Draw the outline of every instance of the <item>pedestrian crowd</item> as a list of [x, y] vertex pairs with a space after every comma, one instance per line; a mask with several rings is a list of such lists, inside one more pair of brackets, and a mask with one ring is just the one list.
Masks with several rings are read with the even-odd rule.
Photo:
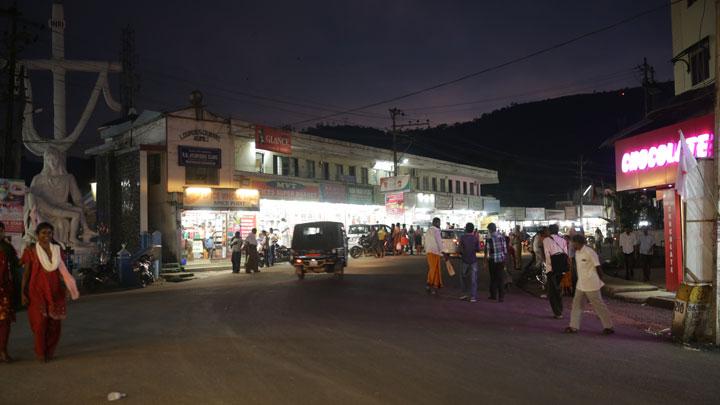
[[229, 243], [231, 250], [232, 273], [236, 274], [240, 272], [243, 253], [245, 254], [245, 273], [260, 273], [259, 266], [271, 267], [274, 266], [278, 247], [279, 236], [272, 227], [268, 231], [262, 230], [258, 236], [257, 228], [253, 228], [243, 240], [240, 231], [235, 232]]

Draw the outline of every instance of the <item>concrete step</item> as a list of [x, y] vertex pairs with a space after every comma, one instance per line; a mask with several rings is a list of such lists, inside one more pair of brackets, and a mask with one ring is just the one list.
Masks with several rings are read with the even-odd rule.
[[165, 281], [170, 282], [179, 282], [186, 281], [190, 280], [194, 278], [194, 274], [192, 273], [186, 272], [182, 272], [180, 273], [161, 273], [160, 277], [164, 279]]
[[170, 262], [172, 263], [164, 263], [162, 264], [162, 268], [173, 268], [180, 267], [180, 264], [175, 262]]
[[171, 268], [167, 267], [169, 268], [163, 268], [160, 270], [160, 274], [170, 274], [181, 273], [185, 272], [185, 268], [183, 267], [175, 267]]

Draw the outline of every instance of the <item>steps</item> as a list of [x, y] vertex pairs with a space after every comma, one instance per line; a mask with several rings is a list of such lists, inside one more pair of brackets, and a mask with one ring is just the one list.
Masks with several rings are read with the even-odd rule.
[[190, 272], [186, 272], [184, 267], [180, 266], [179, 263], [164, 263], [160, 271], [160, 277], [169, 282], [182, 282], [191, 280], [195, 278], [194, 273]]

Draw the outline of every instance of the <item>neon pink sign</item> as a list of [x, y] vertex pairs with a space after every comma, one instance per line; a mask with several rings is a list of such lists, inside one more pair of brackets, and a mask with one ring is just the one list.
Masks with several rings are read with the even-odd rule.
[[664, 187], [674, 184], [677, 173], [677, 163], [679, 159], [679, 130], [685, 135], [689, 148], [696, 158], [714, 158], [714, 114], [707, 114], [631, 137], [622, 139], [615, 142], [616, 190], [619, 191], [655, 187], [659, 186]]
[[[664, 166], [668, 164], [679, 162], [680, 140], [673, 142], [664, 143], [624, 153], [622, 157], [621, 165], [621, 169], [623, 173], [646, 170]], [[687, 137], [686, 141], [689, 149], [696, 158], [708, 158], [713, 157], [713, 135], [709, 133], [705, 133], [699, 135]]]

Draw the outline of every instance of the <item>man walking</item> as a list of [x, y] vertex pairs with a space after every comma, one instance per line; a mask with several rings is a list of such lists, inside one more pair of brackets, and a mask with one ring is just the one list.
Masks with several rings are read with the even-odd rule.
[[242, 240], [241, 235], [239, 231], [236, 231], [230, 243], [231, 248], [231, 252], [232, 272], [236, 274], [239, 273], [241, 265], [242, 249]]
[[415, 243], [415, 231], [413, 225], [411, 225], [409, 229], [407, 234], [408, 242], [409, 253], [410, 255], [414, 255], [414, 251], [413, 251]]
[[620, 234], [619, 239], [619, 244], [624, 256], [624, 262], [626, 273], [626, 279], [629, 280], [634, 277], [634, 261], [635, 247], [638, 242], [636, 237], [634, 233], [631, 233], [630, 227], [626, 227], [624, 232]]
[[265, 253], [266, 257], [266, 263], [267, 267], [271, 267], [274, 265], [275, 255], [275, 250], [277, 246], [278, 236], [274, 233], [274, 229], [270, 227], [267, 237], [267, 241], [266, 243], [268, 248]]
[[480, 251], [478, 238], [474, 230], [474, 225], [468, 222], [465, 227], [465, 233], [460, 239], [459, 245], [462, 258], [462, 268], [460, 271], [459, 277], [462, 293], [461, 300], [467, 299], [467, 282], [466, 277], [469, 273], [471, 282], [470, 287], [470, 302], [475, 303], [477, 300], [477, 293], [478, 287], [477, 283], [478, 277], [477, 253]]
[[441, 220], [437, 217], [432, 220], [432, 226], [428, 229], [426, 237], [425, 245], [428, 267], [426, 291], [432, 295], [437, 295], [437, 290], [443, 287], [441, 272], [441, 259], [444, 255], [442, 251], [442, 241], [440, 229]]
[[547, 275], [548, 297], [555, 319], [562, 319], [563, 307], [560, 282], [564, 274], [570, 269], [567, 241], [558, 235], [559, 229], [558, 224], [551, 224], [548, 228], [549, 236], [543, 240], [543, 245]]
[[258, 254], [257, 229], [253, 227], [251, 231], [246, 238], [244, 245], [248, 255], [248, 258], [246, 262], [245, 269], [246, 273], [259, 272], [258, 265]]
[[653, 236], [648, 231], [647, 227], [642, 227], [642, 233], [639, 238], [639, 252], [643, 269], [643, 282], [650, 282], [651, 266], [653, 254], [654, 240]]
[[591, 304], [594, 311], [600, 319], [603, 327], [603, 334], [608, 335], [614, 333], [613, 326], [608, 309], [601, 296], [601, 289], [604, 284], [600, 279], [599, 274], [601, 270], [599, 259], [597, 254], [593, 249], [586, 245], [586, 238], [582, 235], [578, 234], [573, 236], [572, 240], [575, 250], [575, 256], [577, 265], [578, 281], [573, 300], [570, 325], [565, 329], [565, 333], [577, 333], [579, 329], [582, 315], [584, 298], [587, 298]]
[[489, 234], [486, 240], [485, 247], [486, 267], [490, 276], [489, 299], [500, 302], [504, 301], [503, 275], [505, 262], [507, 258], [507, 244], [505, 236], [497, 232], [497, 228], [495, 223], [490, 223], [487, 227]]
[[514, 270], [520, 270], [522, 265], [522, 247], [523, 233], [522, 233], [519, 225], [516, 225], [514, 230], [511, 234], [511, 243], [513, 247], [514, 253]]

